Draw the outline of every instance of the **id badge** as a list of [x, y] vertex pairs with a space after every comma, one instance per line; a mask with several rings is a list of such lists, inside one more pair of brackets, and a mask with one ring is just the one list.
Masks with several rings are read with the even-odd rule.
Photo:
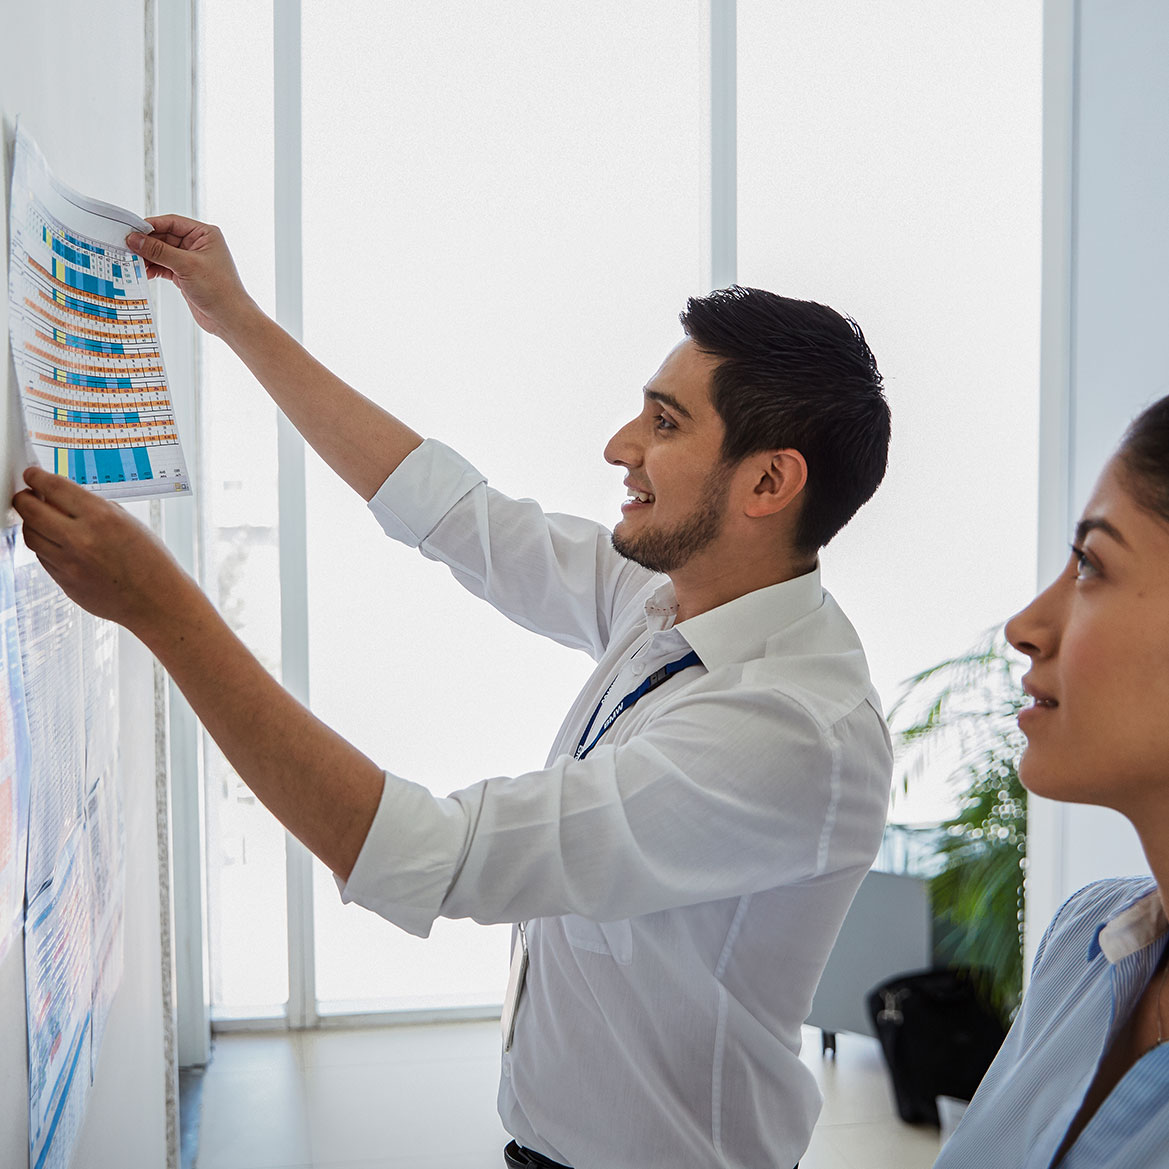
[[501, 1016], [501, 1028], [504, 1052], [510, 1051], [513, 1041], [517, 1009], [524, 986], [528, 964], [528, 953], [524, 923], [519, 923], [511, 961], [508, 984]]

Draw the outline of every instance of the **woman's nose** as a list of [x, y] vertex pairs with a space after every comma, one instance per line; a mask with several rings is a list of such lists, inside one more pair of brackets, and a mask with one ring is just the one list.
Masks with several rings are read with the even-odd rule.
[[1042, 592], [1027, 606], [1008, 620], [1004, 631], [1008, 641], [1018, 651], [1032, 658], [1050, 656], [1058, 643], [1060, 595], [1067, 582], [1062, 575], [1052, 585]]

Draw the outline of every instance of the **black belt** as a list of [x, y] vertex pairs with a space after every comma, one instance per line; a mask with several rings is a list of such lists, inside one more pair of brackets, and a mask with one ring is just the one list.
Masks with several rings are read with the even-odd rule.
[[[520, 1146], [513, 1140], [504, 1148], [504, 1155], [505, 1165], [512, 1169], [571, 1169], [538, 1153]], [[798, 1162], [794, 1169], [799, 1169]]]
[[532, 1150], [519, 1146], [517, 1142], [513, 1140], [504, 1148], [504, 1162], [511, 1169], [570, 1169], [572, 1168], [552, 1160]]

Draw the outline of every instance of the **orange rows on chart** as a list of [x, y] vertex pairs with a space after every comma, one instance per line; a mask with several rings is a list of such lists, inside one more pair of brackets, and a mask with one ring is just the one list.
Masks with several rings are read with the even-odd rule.
[[68, 294], [80, 300], [92, 303], [100, 302], [106, 304], [121, 306], [143, 306], [149, 303], [144, 299], [114, 298], [104, 297], [96, 293], [86, 292], [59, 280], [30, 257], [28, 257], [28, 264], [58, 287], [67, 290]]
[[[164, 370], [162, 365], [150, 366], [133, 365], [130, 363], [155, 356], [155, 354], [135, 355], [109, 355], [112, 364], [102, 365], [87, 365], [61, 357], [26, 342], [24, 350], [53, 362], [55, 366], [71, 371], [110, 377], [123, 377], [131, 375], [161, 374]], [[67, 346], [58, 346], [66, 353], [71, 352]]]
[[[160, 353], [157, 346], [145, 346], [138, 352], [133, 351], [137, 344], [136, 338], [121, 338], [116, 342], [99, 342], [106, 345], [117, 344], [120, 351], [109, 351], [98, 348], [86, 348], [65, 342], [43, 330], [39, 323], [33, 330], [40, 340], [56, 347], [66, 354], [86, 353], [109, 358], [115, 360], [139, 360], [156, 357]], [[33, 352], [38, 352], [34, 347], [26, 343], [26, 349]], [[40, 352], [40, 356], [49, 356]], [[68, 360], [62, 363], [68, 365]]]
[[[171, 419], [150, 419], [135, 421], [126, 420], [122, 421], [109, 420], [100, 422], [76, 420], [64, 418], [53, 418], [53, 424], [67, 431], [86, 430], [108, 430], [112, 427], [131, 430], [136, 429], [151, 429], [171, 424]], [[113, 413], [134, 413], [134, 411], [119, 411]]]
[[[93, 394], [126, 395], [135, 395], [143, 393], [158, 393], [166, 390], [168, 386], [164, 383], [146, 385], [135, 387], [78, 386], [77, 388]], [[39, 380], [49, 385], [59, 388], [63, 385], [71, 384], [41, 373]], [[44, 392], [39, 389], [33, 392]], [[34, 386], [28, 389], [34, 390]]]
[[[65, 435], [36, 432], [32, 436], [34, 440], [56, 445], [66, 444], [70, 447], [123, 447], [127, 444], [125, 439], [117, 437], [100, 438], [95, 436], [69, 434]], [[133, 440], [135, 445], [161, 445], [165, 443], [177, 443], [178, 439], [177, 433], [165, 433], [158, 435], [140, 436]]]
[[[80, 320], [92, 323], [96, 320], [105, 320], [81, 312], [66, 305], [61, 304], [47, 293], [42, 290], [38, 290], [38, 295], [47, 303], [51, 305], [59, 312], [68, 314]], [[119, 317], [118, 320], [129, 325], [134, 325], [138, 323], [146, 323], [149, 319], [148, 311], [138, 310], [138, 316]], [[33, 303], [26, 298], [26, 302], [40, 315], [48, 316], [43, 307]], [[155, 334], [142, 334], [153, 338]]]
[[[23, 302], [37, 313], [38, 317], [48, 321], [72, 334], [91, 337], [116, 343], [134, 343], [155, 339], [156, 335], [151, 332], [113, 333], [67, 322], [45, 310], [30, 299], [26, 297]], [[94, 319], [79, 313], [72, 314], [86, 321]], [[58, 311], [70, 312], [73, 310], [63, 309], [58, 306]]]
[[[91, 400], [87, 401], [64, 397], [30, 388], [27, 392], [29, 398], [34, 401], [51, 402], [72, 409], [87, 410], [110, 411], [114, 404], [108, 401]], [[170, 413], [171, 404], [167, 395], [151, 398], [135, 393], [133, 402], [126, 403], [122, 408], [112, 412], [133, 412], [145, 409], [164, 408]], [[110, 393], [126, 394], [128, 391], [104, 391]]]

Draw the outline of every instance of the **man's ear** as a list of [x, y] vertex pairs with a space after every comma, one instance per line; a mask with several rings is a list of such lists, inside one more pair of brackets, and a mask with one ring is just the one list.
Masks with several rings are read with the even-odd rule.
[[807, 482], [807, 466], [803, 455], [796, 449], [781, 450], [762, 452], [745, 460], [751, 469], [753, 488], [745, 509], [747, 515], [760, 518], [779, 513], [792, 504], [802, 492]]

